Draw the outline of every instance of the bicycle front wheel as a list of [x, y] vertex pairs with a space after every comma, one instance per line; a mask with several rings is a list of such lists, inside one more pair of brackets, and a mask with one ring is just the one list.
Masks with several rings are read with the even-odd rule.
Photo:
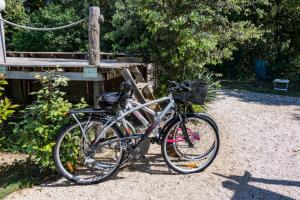
[[[168, 129], [165, 134], [162, 141], [162, 153], [165, 161], [170, 168], [177, 172], [186, 174], [199, 172], [205, 169], [212, 163], [216, 156], [219, 148], [219, 140], [218, 129], [215, 122], [208, 116], [203, 114], [187, 114], [186, 117], [185, 122], [181, 122], [179, 118], [176, 119]], [[187, 142], [183, 133], [184, 128], [185, 129], [190, 140], [191, 144]], [[170, 149], [172, 149], [173, 153], [170, 153]]]
[[[56, 139], [56, 143], [53, 150], [53, 155], [55, 164], [59, 172], [66, 178], [74, 182], [82, 184], [90, 184], [97, 183], [111, 176], [116, 171], [123, 159], [123, 150], [120, 149], [121, 144], [120, 139], [122, 135], [119, 129], [115, 126], [113, 126], [106, 131], [101, 137], [97, 145], [97, 148], [91, 148], [91, 144], [94, 143], [96, 138], [103, 127], [103, 123], [98, 119], [88, 119], [80, 121], [81, 127], [76, 123], [70, 125], [63, 129]], [[82, 129], [85, 131], [83, 135]]]

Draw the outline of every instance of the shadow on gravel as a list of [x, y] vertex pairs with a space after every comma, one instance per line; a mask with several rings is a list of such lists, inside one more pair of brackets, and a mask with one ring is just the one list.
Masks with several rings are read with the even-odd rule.
[[53, 180], [57, 177], [54, 174], [50, 173], [42, 173], [36, 165], [29, 159], [26, 160], [16, 161], [11, 164], [4, 164], [0, 166], [0, 199], [4, 198], [4, 197], [13, 192], [21, 189], [31, 187], [35, 185], [39, 185], [45, 180]]
[[158, 175], [175, 175], [168, 167], [164, 160], [163, 159], [161, 154], [147, 154], [147, 158], [139, 162], [133, 163], [129, 163], [129, 165], [125, 168], [129, 171], [132, 172], [136, 172], [136, 171], [153, 175], [153, 174]]
[[[139, 172], [151, 174], [162, 175], [175, 175], [175, 173], [172, 173], [170, 169], [168, 170], [167, 164], [164, 161], [161, 157], [163, 157], [159, 154], [147, 154], [147, 158], [141, 161], [137, 162], [129, 162], [123, 166], [119, 168], [115, 174], [108, 179], [103, 181], [105, 182], [117, 180], [124, 179], [123, 177], [119, 177], [117, 174], [123, 170], [127, 170], [130, 172]], [[44, 183], [43, 182], [42, 187], [71, 187], [82, 186], [82, 184], [78, 184], [65, 179], [60, 179], [59, 181], [55, 182]], [[166, 169], [164, 170], [160, 170], [161, 168]], [[160, 168], [158, 169], [153, 169], [155, 168]]]
[[288, 186], [293, 186], [300, 187], [300, 181], [279, 180], [273, 179], [256, 178], [251, 176], [251, 174], [247, 171], [246, 171], [243, 176], [225, 176], [220, 174], [214, 173], [214, 174], [222, 177], [228, 179], [228, 180], [222, 182], [223, 187], [228, 189], [231, 190], [236, 191], [231, 199], [234, 200], [245, 199], [243, 200], [258, 199], [272, 199], [289, 200], [293, 200], [295, 199], [275, 192], [260, 188], [254, 186], [249, 184], [250, 183], [260, 183], [277, 185]]
[[293, 119], [297, 121], [300, 121], [300, 108], [295, 109], [295, 112], [293, 113], [292, 114]]
[[[45, 183], [41, 184], [41, 187], [69, 187], [84, 186], [88, 186], [92, 184], [79, 184], [68, 180], [64, 178], [61, 178], [61, 179], [55, 182], [43, 182]], [[108, 181], [124, 179], [123, 177], [119, 177], [117, 176], [119, 172], [119, 170], [117, 170], [115, 174], [114, 174], [106, 180], [102, 181], [103, 182], [108, 182]], [[93, 185], [95, 185], [99, 184], [97, 183], [95, 184]], [[99, 183], [101, 183], [100, 181]]]
[[258, 103], [266, 105], [284, 105], [288, 106], [289, 105], [293, 105], [300, 106], [300, 98], [296, 97], [292, 97], [280, 95], [266, 94], [262, 93], [250, 92], [243, 92], [234, 90], [230, 90], [227, 89], [223, 90], [222, 90], [225, 96], [234, 97], [238, 98], [242, 101], [247, 102], [251, 102]]
[[292, 113], [293, 120], [294, 118], [296, 121], [300, 121], [300, 112], [298, 113]]

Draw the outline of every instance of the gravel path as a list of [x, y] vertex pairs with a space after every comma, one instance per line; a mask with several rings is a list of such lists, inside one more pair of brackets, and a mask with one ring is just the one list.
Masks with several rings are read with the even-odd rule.
[[23, 154], [19, 154], [4, 152], [0, 152], [0, 166], [5, 165], [11, 165], [13, 162], [25, 160], [28, 156]]
[[221, 148], [219, 154], [214, 162], [205, 172], [191, 175], [180, 175], [169, 171], [162, 159], [157, 148], [152, 148], [151, 154], [147, 156], [146, 162], [134, 164], [121, 170], [116, 177], [100, 184], [88, 186], [77, 186], [66, 184], [63, 180], [53, 183], [13, 193], [6, 199], [125, 199], [300, 199], [300, 98], [296, 98], [264, 94], [224, 90], [218, 95], [218, 99], [210, 105], [209, 112], [218, 122], [221, 132]]

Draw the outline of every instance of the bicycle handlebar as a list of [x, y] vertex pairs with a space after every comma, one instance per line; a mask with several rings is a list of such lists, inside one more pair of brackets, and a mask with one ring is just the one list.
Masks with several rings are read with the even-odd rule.
[[[183, 91], [188, 92], [192, 91], [192, 87], [191, 89], [190, 84], [188, 81], [183, 81], [182, 83], [178, 83], [175, 81], [167, 81], [170, 83], [171, 87], [170, 87], [166, 90], [171, 93], [179, 91]], [[123, 81], [121, 85], [121, 90], [123, 93], [127, 93], [130, 92], [130, 96], [134, 95], [133, 94], [133, 90], [132, 85], [130, 81]]]
[[[190, 84], [187, 82], [178, 83], [174, 81], [167, 81], [172, 85], [174, 85], [174, 87], [170, 87], [168, 88], [168, 92], [172, 92], [171, 93], [178, 91], [184, 91], [188, 92], [192, 91], [192, 88], [190, 88]], [[189, 86], [186, 85], [189, 84]]]

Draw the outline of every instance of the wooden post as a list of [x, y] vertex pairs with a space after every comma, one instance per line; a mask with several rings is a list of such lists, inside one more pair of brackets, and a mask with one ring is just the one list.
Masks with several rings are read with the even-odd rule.
[[[0, 38], [1, 36], [0, 43], [0, 62], [2, 63], [6, 63], [6, 49], [5, 40], [4, 25], [2, 21], [0, 21]], [[2, 16], [0, 12], [0, 17], [2, 20]]]
[[[96, 67], [100, 66], [100, 25], [99, 21], [100, 17], [100, 8], [98, 7], [90, 7], [89, 10], [89, 34], [88, 32], [89, 38], [89, 65]], [[97, 103], [100, 85], [100, 83], [96, 81], [93, 84], [93, 92], [94, 102], [94, 106], [97, 107]]]
[[89, 10], [89, 61], [90, 65], [94, 65], [96, 66], [100, 64], [100, 25], [99, 21], [100, 15], [100, 8], [98, 7], [90, 7]]

